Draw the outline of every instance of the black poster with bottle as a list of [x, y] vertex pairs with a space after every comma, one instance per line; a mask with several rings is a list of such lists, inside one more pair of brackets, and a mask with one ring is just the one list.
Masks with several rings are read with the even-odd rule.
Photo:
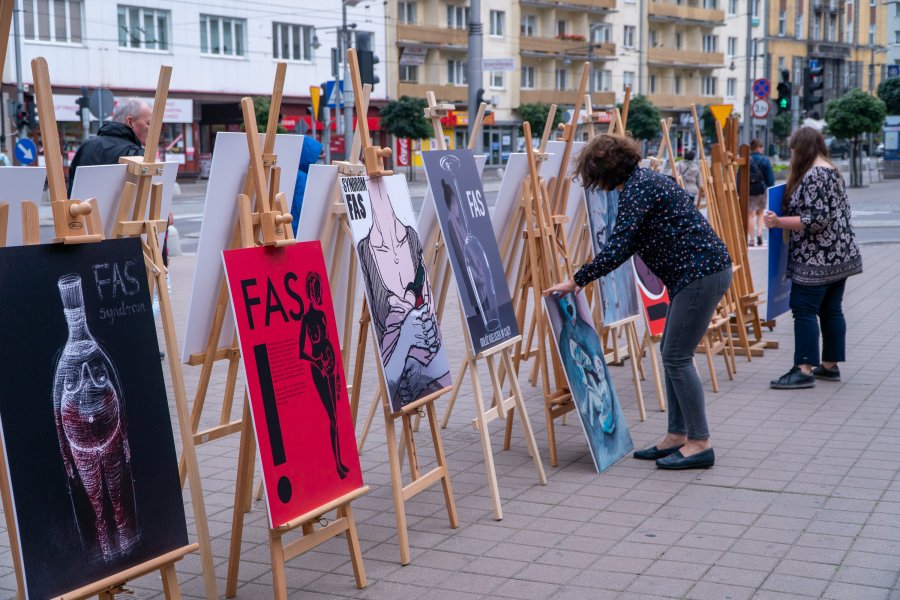
[[22, 560], [28, 599], [56, 597], [188, 544], [188, 539], [172, 427], [142, 250], [138, 238], [69, 246], [57, 244], [0, 249], [0, 327], [4, 339], [0, 349], [0, 418], [12, 492], [15, 517]]
[[455, 276], [465, 314], [472, 348], [478, 354], [518, 335], [518, 328], [507, 282], [473, 152], [469, 150], [423, 151], [422, 157], [442, 233], [446, 242], [450, 263]]

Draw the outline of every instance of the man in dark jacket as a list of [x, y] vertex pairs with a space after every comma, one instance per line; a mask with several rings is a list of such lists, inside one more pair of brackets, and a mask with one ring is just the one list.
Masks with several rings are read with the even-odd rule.
[[151, 107], [139, 98], [126, 98], [117, 104], [114, 111], [112, 121], [106, 123], [101, 126], [96, 137], [90, 139], [81, 145], [71, 163], [69, 173], [68, 192], [70, 196], [76, 170], [79, 166], [117, 164], [121, 156], [138, 156], [143, 155], [151, 118]]

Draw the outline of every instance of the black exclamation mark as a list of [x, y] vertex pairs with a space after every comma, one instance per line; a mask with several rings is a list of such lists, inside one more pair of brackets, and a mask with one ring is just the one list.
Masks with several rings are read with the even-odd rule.
[[[265, 416], [274, 467], [286, 463], [286, 458], [276, 399], [268, 355], [265, 343], [254, 346], [254, 352], [257, 368], [258, 378], [260, 385]], [[292, 487], [288, 476], [281, 476], [278, 481], [277, 490], [279, 499], [284, 503], [289, 502], [292, 496]]]

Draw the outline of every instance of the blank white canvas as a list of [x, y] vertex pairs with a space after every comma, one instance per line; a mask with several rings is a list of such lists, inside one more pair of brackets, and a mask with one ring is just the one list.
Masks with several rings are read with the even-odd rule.
[[7, 231], [7, 246], [22, 246], [22, 222], [21, 203], [26, 200], [39, 204], [42, 198], [47, 169], [43, 167], [0, 167], [0, 204], [9, 204]]
[[[579, 232], [573, 231], [576, 224], [576, 218], [579, 214], [584, 212], [585, 195], [583, 187], [580, 182], [572, 181], [570, 183], [566, 209], [566, 215], [569, 219], [566, 228], [566, 238], [571, 250], [576, 240], [576, 236]], [[567, 171], [567, 177], [571, 180], [574, 173], [574, 165], [575, 159], [586, 144], [585, 142], [574, 142]], [[559, 141], [549, 141], [547, 148], [548, 151], [561, 157], [565, 147], [565, 142]]]
[[[222, 252], [228, 249], [237, 220], [237, 196], [242, 192], [249, 165], [249, 153], [245, 133], [221, 132], [217, 134], [210, 170], [197, 253], [197, 257], [181, 361], [187, 363], [191, 355], [205, 352], [215, 310], [215, 306], [223, 276]], [[277, 165], [282, 169], [279, 191], [285, 193], [289, 207], [292, 199], [304, 136], [289, 134], [276, 135], [274, 152], [277, 156]], [[229, 303], [218, 344], [219, 348], [231, 345], [234, 334], [234, 321]], [[260, 134], [260, 146], [265, 135]]]

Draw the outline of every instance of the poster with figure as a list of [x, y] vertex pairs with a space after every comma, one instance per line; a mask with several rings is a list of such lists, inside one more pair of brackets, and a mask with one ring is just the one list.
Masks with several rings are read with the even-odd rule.
[[[766, 312], [766, 319], [771, 321], [790, 310], [789, 302], [790, 298], [791, 281], [787, 276], [786, 270], [789, 250], [789, 231], [785, 229], [770, 229], [768, 233], [769, 241], [768, 278]], [[786, 183], [768, 188], [768, 209], [778, 215], [782, 216], [782, 201], [786, 187]]]
[[451, 384], [448, 361], [443, 347], [441, 331], [433, 299], [431, 284], [424, 262], [422, 242], [418, 235], [408, 189], [403, 174], [371, 179], [361, 176], [340, 178], [340, 189], [347, 206], [348, 216], [363, 279], [391, 407], [396, 412], [404, 406]]
[[8, 343], [0, 345], [0, 418], [11, 485], [14, 511], [28, 598], [53, 598], [188, 544], [188, 537], [171, 420], [140, 239], [122, 239], [82, 245], [42, 245], [0, 249], [0, 326]]
[[601, 343], [592, 322], [590, 311], [584, 295], [571, 293], [564, 295], [550, 295], [543, 298], [559, 356], [564, 368], [570, 391], [582, 424], [597, 471], [602, 472], [633, 450], [633, 443], [605, 361]]
[[425, 151], [422, 157], [433, 203], [448, 252], [449, 261], [455, 277], [465, 317], [472, 350], [477, 355], [518, 335], [518, 326], [485, 198], [474, 155], [471, 150]]
[[661, 336], [664, 332], [668, 308], [670, 301], [666, 287], [663, 283], [650, 269], [639, 255], [635, 254], [633, 258], [634, 270], [644, 310], [647, 326], [652, 336]]
[[[601, 295], [603, 323], [607, 327], [638, 315], [639, 311], [636, 286], [631, 257], [627, 261], [605, 276], [597, 280]], [[606, 192], [599, 190], [586, 190], [585, 196], [593, 250], [596, 255], [604, 248], [615, 226], [615, 222], [618, 211], [618, 191]]]
[[344, 495], [363, 485], [329, 283], [320, 242], [303, 242], [283, 248], [262, 247], [225, 251], [223, 257], [239, 340], [264, 479], [270, 527], [277, 527]]

